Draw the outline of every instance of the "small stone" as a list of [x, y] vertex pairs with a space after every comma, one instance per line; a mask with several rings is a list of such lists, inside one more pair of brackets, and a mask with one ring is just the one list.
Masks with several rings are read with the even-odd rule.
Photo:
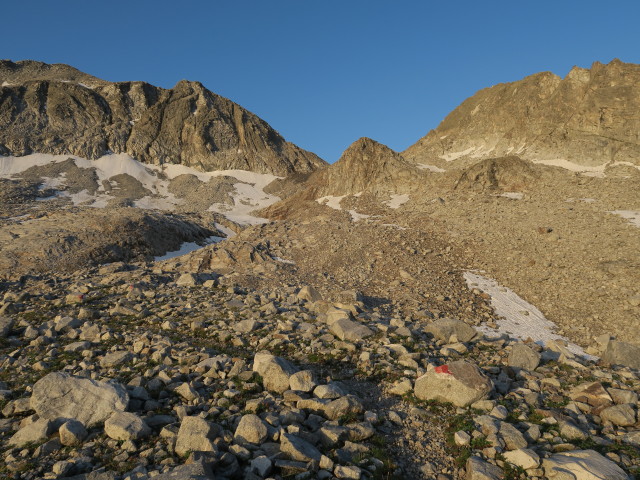
[[310, 443], [295, 435], [284, 433], [280, 437], [281, 451], [293, 460], [308, 462], [313, 460], [319, 462], [322, 455], [320, 451]]
[[133, 413], [125, 412], [115, 412], [110, 418], [105, 421], [104, 429], [107, 436], [113, 439], [123, 441], [140, 439], [150, 435], [151, 431], [150, 427], [145, 423], [143, 419]]
[[192, 401], [198, 398], [198, 393], [194, 390], [192, 386], [185, 382], [180, 385], [175, 391], [183, 398], [188, 401]]
[[359, 480], [362, 475], [362, 471], [359, 467], [355, 466], [351, 466], [337, 465], [334, 469], [333, 473], [336, 478], [340, 479], [344, 479]]
[[537, 453], [530, 449], [525, 448], [504, 452], [504, 456], [507, 461], [526, 470], [537, 468], [540, 464], [540, 459]]
[[59, 433], [60, 442], [66, 446], [73, 446], [81, 444], [87, 436], [88, 434], [87, 430], [81, 422], [72, 419], [67, 421], [60, 426]]
[[317, 385], [314, 379], [313, 373], [309, 370], [305, 370], [293, 374], [289, 379], [290, 385], [291, 390], [306, 392], [312, 391]]
[[8, 441], [8, 445], [12, 446], [21, 447], [31, 443], [37, 443], [47, 439], [52, 432], [53, 428], [53, 422], [50, 420], [41, 418], [20, 428]]
[[253, 371], [257, 372], [262, 377], [264, 387], [268, 390], [278, 393], [282, 393], [290, 388], [290, 384], [289, 380], [292, 375], [297, 372], [297, 369], [287, 361], [279, 357], [266, 353], [257, 353], [254, 357]]
[[250, 465], [250, 469], [252, 473], [254, 473], [263, 478], [265, 478], [271, 473], [273, 466], [271, 461], [266, 455], [261, 455], [252, 460]]
[[247, 414], [242, 417], [235, 432], [234, 441], [239, 444], [249, 443], [256, 444], [262, 444], [268, 437], [268, 429], [266, 423], [256, 415], [252, 414]]
[[534, 371], [538, 366], [541, 359], [541, 355], [523, 343], [518, 343], [513, 346], [508, 358], [508, 365], [512, 367], [521, 368], [530, 371]]
[[218, 451], [212, 442], [217, 434], [217, 429], [204, 419], [199, 417], [186, 417], [182, 419], [176, 440], [175, 451], [178, 455], [184, 455], [190, 452], [198, 451], [211, 452]]

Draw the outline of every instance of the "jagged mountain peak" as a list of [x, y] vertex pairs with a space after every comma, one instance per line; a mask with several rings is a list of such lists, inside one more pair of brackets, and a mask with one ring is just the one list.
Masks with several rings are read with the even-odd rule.
[[631, 163], [637, 165], [640, 157], [640, 140], [637, 134], [640, 128], [640, 66], [615, 59], [606, 65], [595, 61], [589, 69], [575, 67], [563, 78], [547, 71], [531, 75], [519, 81], [500, 84], [481, 90], [466, 100], [446, 117], [439, 126], [402, 153], [405, 157], [413, 161], [460, 167], [488, 158], [516, 155], [528, 160], [551, 163], [567, 162], [573, 168], [602, 166], [606, 164]]
[[205, 170], [239, 169], [278, 175], [313, 171], [327, 164], [319, 157], [288, 142], [264, 121], [239, 105], [206, 89], [201, 82], [181, 80], [171, 89], [159, 88], [144, 82], [109, 82], [95, 78], [66, 65], [49, 65], [34, 61], [12, 62], [4, 59], [0, 65], [0, 154], [20, 156], [32, 153], [69, 154], [91, 159], [96, 159], [108, 153], [126, 153], [145, 163], [157, 164], [174, 163]]

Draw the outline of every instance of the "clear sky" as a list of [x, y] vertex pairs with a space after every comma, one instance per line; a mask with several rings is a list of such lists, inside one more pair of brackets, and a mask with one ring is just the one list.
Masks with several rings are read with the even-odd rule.
[[3, 1], [0, 57], [13, 60], [32, 59], [52, 63], [65, 63], [109, 81], [142, 80], [168, 89], [181, 79], [198, 80], [211, 90], [234, 101], [265, 119], [287, 139], [333, 163], [354, 140], [366, 135], [401, 152], [433, 128], [456, 106], [480, 89], [499, 83], [516, 80], [543, 70], [564, 76], [573, 65], [588, 67], [595, 61], [606, 63], [616, 57], [626, 62], [640, 63], [640, 0], [629, 0], [446, 1], [410, 0], [234, 0], [182, 1], [112, 0], [107, 2], [69, 0]]

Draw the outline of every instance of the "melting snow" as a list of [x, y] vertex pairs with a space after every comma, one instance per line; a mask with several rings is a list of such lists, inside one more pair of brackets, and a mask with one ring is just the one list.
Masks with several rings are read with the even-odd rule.
[[640, 211], [624, 210], [618, 210], [609, 212], [610, 213], [618, 215], [626, 219], [633, 225], [640, 228]]
[[409, 201], [410, 197], [408, 194], [392, 194], [391, 199], [382, 203], [385, 203], [388, 207], [393, 209], [397, 209], [402, 205]]
[[[503, 317], [497, 320], [497, 330], [484, 325], [476, 328], [488, 336], [498, 336], [505, 333], [512, 337], [524, 340], [530, 338], [544, 347], [550, 340], [560, 340], [568, 342], [566, 338], [551, 332], [556, 328], [556, 324], [547, 319], [541, 311], [527, 302], [510, 289], [499, 285], [496, 281], [470, 272], [465, 272], [464, 276], [469, 288], [476, 288], [491, 296], [491, 304], [498, 316]], [[591, 359], [596, 358], [586, 354], [581, 347], [569, 342], [567, 348], [572, 353]]]
[[[213, 177], [226, 176], [235, 178], [239, 181], [235, 185], [236, 193], [231, 195], [234, 201], [233, 207], [223, 204], [212, 204], [208, 210], [225, 214], [230, 219], [242, 224], [267, 223], [266, 219], [256, 217], [250, 214], [254, 210], [264, 208], [278, 201], [279, 197], [265, 193], [264, 188], [279, 176], [239, 170], [225, 170], [209, 172], [202, 172], [186, 166], [169, 164], [160, 166], [143, 164], [126, 154], [108, 154], [96, 160], [89, 160], [70, 155], [32, 154], [20, 157], [0, 157], [0, 178], [11, 178], [34, 166], [42, 166], [52, 163], [59, 163], [71, 158], [79, 168], [94, 168], [100, 185], [117, 174], [126, 174], [138, 180], [151, 194], [134, 202], [134, 206], [140, 208], [164, 210], [172, 210], [183, 201], [168, 191], [170, 180], [184, 174], [194, 175], [201, 181], [206, 183]], [[71, 195], [60, 191], [59, 196], [69, 197], [76, 204], [86, 204], [90, 201], [95, 200], [89, 206], [105, 208], [112, 197], [105, 194], [101, 185], [96, 196], [92, 196], [86, 191]], [[55, 188], [64, 185], [64, 174], [55, 179], [45, 178], [45, 187]]]

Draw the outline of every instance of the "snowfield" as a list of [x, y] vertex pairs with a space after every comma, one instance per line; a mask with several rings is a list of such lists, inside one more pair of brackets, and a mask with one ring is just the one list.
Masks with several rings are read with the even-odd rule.
[[[138, 208], [171, 211], [184, 202], [169, 191], [170, 181], [181, 175], [192, 175], [205, 184], [213, 178], [223, 176], [238, 179], [234, 186], [236, 191], [230, 195], [234, 205], [215, 203], [209, 207], [209, 211], [221, 213], [231, 220], [241, 224], [259, 224], [268, 221], [252, 214], [254, 210], [264, 208], [278, 201], [279, 197], [265, 193], [264, 188], [274, 180], [281, 177], [240, 170], [225, 170], [204, 172], [182, 165], [165, 164], [160, 166], [144, 164], [126, 154], [108, 154], [94, 161], [71, 155], [56, 155], [36, 153], [20, 157], [0, 156], [0, 178], [18, 178], [20, 174], [32, 167], [44, 166], [72, 159], [77, 167], [95, 170], [99, 186], [95, 195], [90, 194], [86, 189], [73, 195], [62, 190], [52, 197], [40, 199], [44, 201], [58, 197], [68, 197], [73, 204], [101, 208], [105, 208], [114, 197], [105, 191], [103, 184], [116, 175], [125, 174], [139, 181], [152, 194], [134, 201], [133, 205]], [[66, 185], [66, 173], [54, 178], [44, 177], [41, 189], [57, 189]]]

